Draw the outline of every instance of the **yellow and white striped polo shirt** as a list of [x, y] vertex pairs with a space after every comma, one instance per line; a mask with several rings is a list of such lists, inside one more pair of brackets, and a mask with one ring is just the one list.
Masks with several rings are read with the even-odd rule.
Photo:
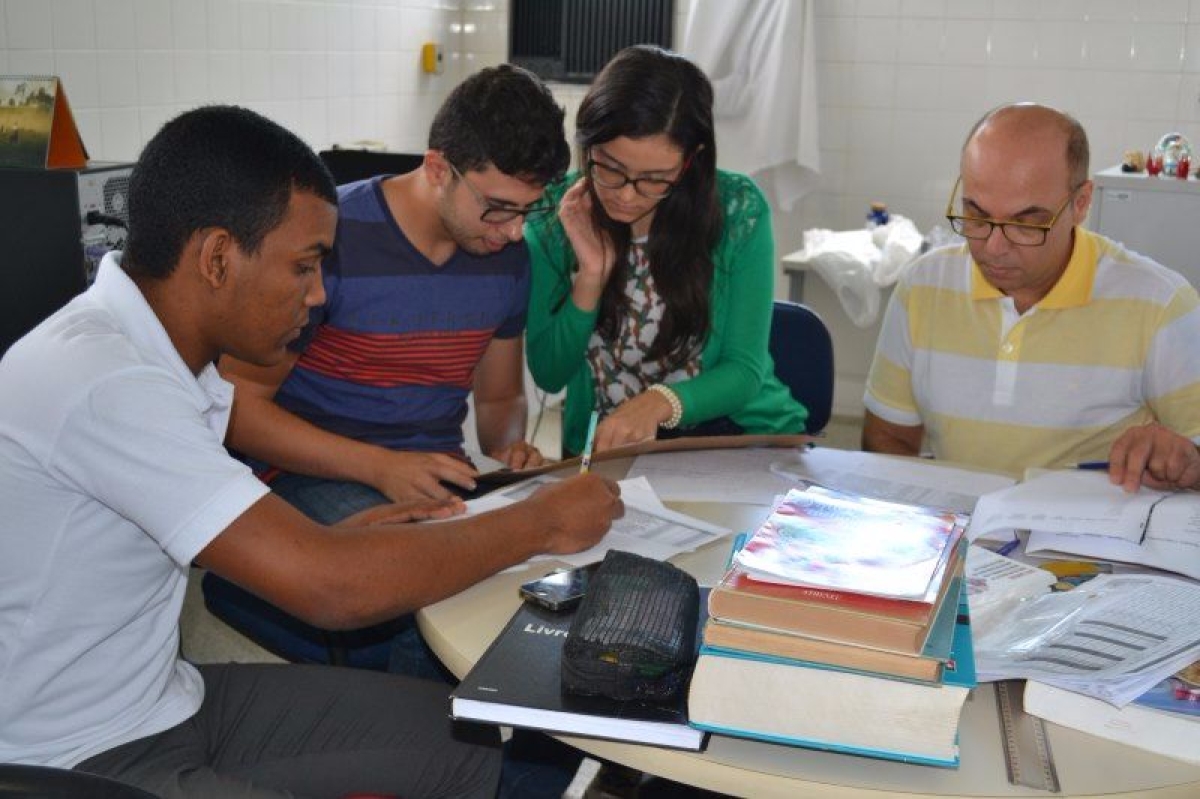
[[1044, 299], [1019, 316], [1012, 301], [986, 282], [964, 244], [934, 250], [914, 263], [894, 293], [887, 310], [867, 384], [865, 406], [880, 418], [897, 425], [925, 427], [925, 447], [939, 458], [1017, 473], [1029, 466], [1062, 467], [1078, 461], [1107, 459], [1111, 445], [1124, 429], [1154, 419], [1195, 441], [1200, 441], [1200, 297], [1182, 276], [1097, 234], [1076, 227], [1074, 250], [1064, 274]]

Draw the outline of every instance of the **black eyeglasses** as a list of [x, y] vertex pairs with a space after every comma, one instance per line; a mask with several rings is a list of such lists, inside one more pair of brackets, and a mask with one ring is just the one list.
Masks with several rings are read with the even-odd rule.
[[947, 205], [946, 217], [954, 231], [968, 239], [985, 240], [989, 238], [995, 228], [999, 227], [1007, 241], [1019, 246], [1041, 246], [1045, 244], [1048, 234], [1083, 184], [1073, 189], [1047, 224], [1024, 223], [952, 214], [954, 201], [962, 182], [961, 175], [957, 180]]
[[515, 208], [497, 204], [483, 196], [465, 176], [451, 163], [447, 161], [448, 165], [455, 176], [465, 184], [480, 206], [484, 209], [480, 216], [480, 220], [488, 224], [496, 225], [507, 224], [519, 218], [527, 218], [540, 216], [554, 210], [554, 206], [550, 205]]
[[587, 172], [590, 179], [597, 185], [607, 189], [619, 189], [628, 184], [632, 184], [636, 193], [648, 199], [663, 199], [671, 193], [690, 166], [694, 153], [683, 162], [678, 176], [673, 180], [646, 177], [634, 178], [615, 167], [598, 162], [590, 157], [590, 151], [587, 163]]

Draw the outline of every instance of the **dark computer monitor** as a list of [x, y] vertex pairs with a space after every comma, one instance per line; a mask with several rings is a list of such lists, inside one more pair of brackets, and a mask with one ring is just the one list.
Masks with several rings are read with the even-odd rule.
[[344, 184], [384, 174], [402, 174], [412, 171], [422, 164], [424, 155], [415, 154], [345, 149], [322, 150], [319, 155], [327, 166], [338, 184]]

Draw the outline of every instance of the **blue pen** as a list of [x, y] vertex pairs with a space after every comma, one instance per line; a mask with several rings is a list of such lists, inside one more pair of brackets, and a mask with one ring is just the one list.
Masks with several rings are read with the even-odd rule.
[[587, 432], [584, 448], [581, 459], [581, 463], [580, 474], [585, 474], [589, 472], [594, 443], [594, 438], [598, 420], [598, 411], [594, 410], [591, 415]]
[[994, 551], [998, 554], [1006, 556], [1013, 552], [1020, 544], [1020, 538], [1015, 538], [1011, 541], [1007, 542]]
[[1110, 463], [1107, 461], [1087, 461], [1075, 464], [1075, 468], [1081, 470], [1108, 471], [1110, 467]]

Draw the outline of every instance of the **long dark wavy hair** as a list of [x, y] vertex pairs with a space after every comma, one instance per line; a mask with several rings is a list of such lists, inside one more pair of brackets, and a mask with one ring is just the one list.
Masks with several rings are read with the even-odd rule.
[[[650, 272], [666, 307], [656, 339], [646, 355], [647, 360], [665, 359], [672, 368], [687, 359], [706, 340], [710, 327], [709, 301], [714, 269], [711, 254], [721, 234], [723, 217], [716, 186], [716, 149], [712, 111], [713, 94], [711, 84], [701, 70], [680, 55], [651, 45], [637, 45], [620, 51], [597, 76], [578, 110], [576, 135], [585, 167], [589, 149], [621, 137], [637, 139], [664, 133], [690, 162], [673, 191], [655, 208], [647, 245]], [[604, 340], [613, 341], [627, 312], [625, 290], [631, 234], [629, 224], [615, 222], [606, 214], [593, 186], [593, 224], [609, 236], [618, 254], [615, 267], [601, 294], [597, 328]]]

